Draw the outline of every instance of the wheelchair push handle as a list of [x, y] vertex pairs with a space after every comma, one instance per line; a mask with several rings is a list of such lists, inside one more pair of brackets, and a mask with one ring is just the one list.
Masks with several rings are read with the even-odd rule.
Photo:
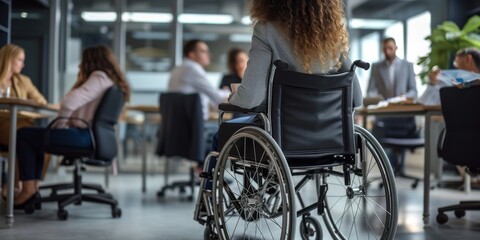
[[[355, 71], [355, 68], [358, 67], [363, 68], [361, 69], [368, 70], [370, 67], [370, 63], [361, 60], [357, 60], [353, 62], [350, 69], [351, 72]], [[284, 62], [280, 60], [275, 60], [274, 63], [275, 67], [281, 70], [288, 70], [289, 66], [289, 64]]]
[[368, 70], [370, 67], [370, 63], [360, 60], [356, 60], [352, 63], [350, 71], [352, 72], [355, 71], [355, 67], [357, 67], [361, 68], [365, 70]]

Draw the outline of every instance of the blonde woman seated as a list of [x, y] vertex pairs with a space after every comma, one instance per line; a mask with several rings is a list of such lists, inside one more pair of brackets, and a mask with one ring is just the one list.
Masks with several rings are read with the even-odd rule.
[[[6, 44], [0, 50], [0, 89], [4, 96], [6, 96], [8, 91], [9, 97], [28, 99], [40, 104], [46, 104], [47, 102], [44, 97], [32, 83], [29, 77], [21, 74], [22, 69], [24, 68], [25, 52], [23, 48], [14, 44]], [[0, 116], [0, 143], [2, 155], [6, 155], [6, 151], [9, 143], [9, 135], [10, 123], [9, 118]], [[32, 126], [34, 120], [29, 118], [19, 118], [17, 121], [17, 128]], [[15, 185], [15, 189], [17, 193], [22, 189], [17, 179]], [[6, 187], [2, 185], [2, 197], [6, 199]], [[7, 182], [4, 179], [3, 183]]]

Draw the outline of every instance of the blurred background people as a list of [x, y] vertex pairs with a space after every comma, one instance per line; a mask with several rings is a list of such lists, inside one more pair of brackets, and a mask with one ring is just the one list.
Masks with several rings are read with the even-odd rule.
[[231, 91], [231, 83], [240, 84], [243, 78], [244, 73], [247, 66], [248, 56], [247, 52], [242, 49], [238, 48], [233, 48], [229, 50], [227, 57], [227, 65], [229, 73], [222, 78], [219, 88]]
[[[440, 105], [439, 89], [443, 87], [451, 85], [451, 84], [438, 79], [440, 73], [442, 69], [435, 66], [429, 74], [429, 82], [427, 88], [420, 98], [419, 97], [419, 102], [426, 105]], [[469, 71], [475, 73], [480, 73], [480, 50], [474, 47], [457, 50], [455, 57], [454, 64], [455, 68], [464, 70]], [[480, 85], [480, 81], [478, 79], [471, 82], [458, 85], [458, 87], [468, 87], [473, 86]]]
[[180, 66], [176, 67], [172, 70], [170, 80], [169, 79], [168, 91], [174, 92], [191, 93], [199, 93], [202, 103], [202, 108], [205, 120], [208, 120], [209, 116], [209, 110], [210, 106], [216, 109], [219, 104], [226, 101], [229, 93], [228, 91], [215, 88], [210, 81], [209, 81], [204, 67], [210, 65], [210, 54], [208, 45], [203, 41], [196, 39], [188, 41], [184, 46], [183, 51], [184, 58], [183, 62]]
[[[396, 56], [396, 52], [398, 48], [393, 38], [385, 38], [382, 42], [382, 48], [384, 56], [384, 60], [372, 64], [370, 77], [367, 94], [368, 97], [380, 97], [387, 100], [388, 99], [401, 96], [413, 99], [417, 99], [417, 92], [413, 64]], [[413, 138], [418, 136], [415, 119], [414, 117], [406, 117], [404, 118], [377, 118], [375, 121], [373, 132], [377, 138]], [[404, 175], [405, 150], [398, 149], [394, 151], [390, 149], [387, 152], [394, 172], [400, 175]]]
[[[95, 111], [105, 92], [115, 84], [123, 91], [125, 100], [129, 101], [130, 89], [123, 73], [117, 63], [115, 57], [110, 49], [104, 46], [97, 46], [87, 48], [83, 51], [82, 58], [79, 68], [77, 79], [71, 90], [64, 96], [60, 104], [59, 117], [66, 117], [71, 119], [63, 121], [58, 121], [49, 132], [49, 142], [52, 144], [75, 148], [88, 148], [92, 146], [92, 142], [89, 130], [82, 121], [74, 120], [79, 118], [84, 120], [91, 126]], [[38, 186], [44, 161], [43, 156], [45, 152], [45, 137], [46, 129], [38, 127], [34, 128], [19, 128], [17, 139], [17, 153], [19, 164], [20, 179], [23, 185], [22, 190], [19, 195], [15, 198], [15, 208], [23, 209], [28, 204], [37, 204], [40, 197], [38, 193]]]
[[[22, 69], [24, 68], [25, 52], [23, 48], [14, 44], [6, 44], [0, 50], [0, 89], [3, 95], [2, 97], [6, 97], [6, 93], [8, 92], [10, 97], [29, 99], [39, 104], [47, 104], [47, 101], [44, 97], [33, 84], [31, 80], [28, 76], [21, 74]], [[10, 122], [8, 117], [0, 116], [0, 151], [5, 154], [8, 150], [10, 127]], [[22, 127], [31, 126], [34, 124], [34, 119], [23, 117], [17, 119], [17, 129]], [[6, 187], [2, 186], [2, 197], [6, 198]], [[17, 194], [21, 190], [17, 180], [15, 186]], [[2, 172], [3, 183], [6, 183], [6, 175]], [[18, 178], [18, 174], [16, 174], [16, 178]]]

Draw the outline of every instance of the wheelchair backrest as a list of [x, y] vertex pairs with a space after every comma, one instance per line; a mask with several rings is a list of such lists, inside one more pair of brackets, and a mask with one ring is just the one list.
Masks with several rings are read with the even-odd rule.
[[276, 62], [276, 67], [272, 81], [269, 86], [269, 99], [268, 114], [271, 124], [272, 136], [277, 142], [287, 158], [313, 158], [337, 155], [354, 154], [353, 106], [352, 85], [354, 75], [353, 71], [335, 74], [321, 75], [306, 74], [287, 70], [284, 64]]

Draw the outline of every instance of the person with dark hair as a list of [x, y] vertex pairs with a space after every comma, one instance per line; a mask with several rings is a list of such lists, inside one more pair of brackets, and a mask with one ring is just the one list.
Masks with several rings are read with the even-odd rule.
[[247, 52], [242, 49], [238, 48], [233, 48], [228, 51], [227, 57], [227, 65], [229, 73], [222, 78], [219, 88], [222, 89], [231, 90], [231, 83], [237, 84], [241, 83], [247, 65], [248, 57]]
[[387, 99], [399, 96], [404, 96], [408, 98], [417, 99], [417, 92], [415, 78], [415, 74], [413, 68], [413, 64], [396, 56], [396, 51], [398, 48], [394, 39], [392, 38], [385, 38], [382, 43], [382, 49], [384, 54], [384, 58], [382, 61], [372, 64], [370, 77], [367, 94], [370, 97], [380, 97]]
[[210, 64], [210, 54], [208, 46], [205, 42], [197, 39], [188, 41], [184, 46], [183, 51], [184, 58], [182, 65], [176, 67], [172, 70], [167, 91], [173, 92], [192, 93], [199, 93], [202, 103], [202, 108], [205, 120], [209, 119], [209, 107], [216, 108], [219, 103], [226, 102], [229, 92], [227, 91], [215, 88], [208, 79], [206, 72], [204, 68]]
[[[382, 49], [385, 57], [382, 61], [372, 64], [370, 78], [367, 93], [368, 97], [380, 97], [387, 100], [388, 99], [401, 96], [412, 99], [417, 99], [417, 91], [413, 64], [396, 56], [396, 51], [398, 48], [393, 38], [385, 38], [382, 42]], [[375, 121], [373, 132], [377, 138], [413, 138], [417, 137], [416, 121], [414, 117], [396, 118], [383, 118], [378, 117]], [[395, 172], [400, 175], [404, 175], [404, 165], [405, 151], [401, 149], [399, 154], [393, 151], [387, 151], [392, 166]]]
[[[24, 68], [25, 52], [23, 48], [14, 44], [7, 44], [0, 48], [0, 98], [2, 94], [9, 97], [28, 99], [39, 104], [47, 104], [47, 101], [35, 86], [28, 76], [21, 74], [22, 69]], [[0, 116], [0, 149], [2, 152], [6, 151], [9, 143], [10, 123], [9, 119], [4, 116]], [[17, 119], [17, 129], [23, 127], [34, 125], [34, 120], [27, 117]], [[2, 173], [3, 182], [1, 197], [5, 199], [7, 195], [6, 180], [6, 174]], [[18, 174], [15, 175], [15, 192], [17, 193], [21, 191], [21, 185], [17, 178], [18, 178]], [[16, 170], [18, 172], [17, 167]]]
[[[88, 148], [92, 146], [92, 142], [89, 130], [83, 121], [91, 125], [95, 111], [101, 100], [105, 92], [111, 87], [115, 85], [119, 87], [124, 93], [124, 99], [128, 102], [130, 95], [130, 89], [127, 81], [118, 64], [111, 50], [104, 46], [87, 47], [83, 52], [76, 81], [72, 88], [63, 98], [60, 104], [58, 116], [68, 118], [57, 122], [49, 132], [49, 143], [65, 146], [80, 147]], [[22, 128], [17, 131], [17, 153], [19, 164], [20, 179], [23, 185], [22, 191], [15, 199], [15, 208], [23, 209], [25, 205], [35, 204], [40, 197], [38, 193], [38, 183], [40, 179], [44, 160], [45, 146], [44, 147], [46, 128]]]

